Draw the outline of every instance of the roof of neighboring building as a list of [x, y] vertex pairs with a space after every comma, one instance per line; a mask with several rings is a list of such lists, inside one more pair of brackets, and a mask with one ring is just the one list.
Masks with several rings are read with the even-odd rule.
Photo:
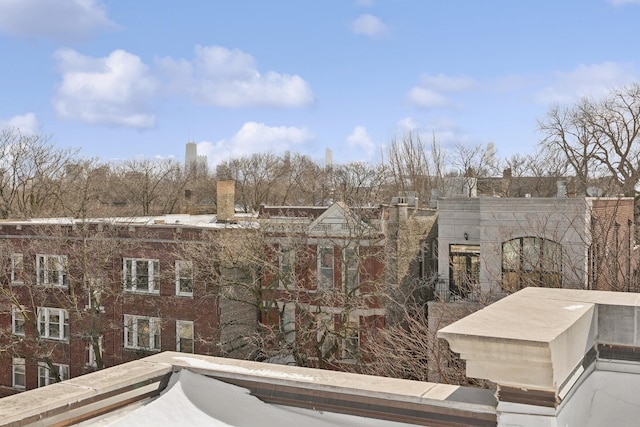
[[4, 224], [11, 225], [67, 225], [71, 226], [85, 224], [103, 224], [143, 226], [186, 226], [203, 228], [254, 227], [258, 225], [255, 221], [255, 215], [249, 214], [236, 214], [236, 223], [217, 222], [217, 215], [166, 214], [168, 215], [150, 216], [124, 217], [92, 218], [74, 218], [68, 217], [60, 218], [34, 218], [17, 220], [9, 219], [0, 220], [0, 226]]

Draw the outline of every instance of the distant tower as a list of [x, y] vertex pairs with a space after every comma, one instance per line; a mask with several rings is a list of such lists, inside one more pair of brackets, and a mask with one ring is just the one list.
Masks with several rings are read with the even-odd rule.
[[333, 154], [331, 149], [327, 148], [325, 152], [325, 167], [328, 169], [332, 168], [333, 160]]
[[197, 146], [194, 142], [190, 142], [186, 144], [185, 161], [185, 168], [187, 168], [191, 166], [192, 165], [196, 164], [197, 158]]
[[207, 163], [207, 156], [202, 156], [197, 154], [197, 144], [193, 142], [186, 143], [185, 158], [185, 169], [194, 168], [201, 172], [207, 172], [208, 168]]

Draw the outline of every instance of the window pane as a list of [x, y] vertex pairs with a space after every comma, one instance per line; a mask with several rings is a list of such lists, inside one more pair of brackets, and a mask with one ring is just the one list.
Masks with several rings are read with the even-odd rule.
[[334, 260], [333, 247], [324, 247], [319, 249], [320, 266], [319, 270], [318, 279], [318, 285], [320, 288], [329, 289], [333, 288], [334, 284]]
[[160, 350], [161, 346], [160, 325], [159, 319], [152, 319], [153, 333], [153, 344], [152, 348], [158, 350]]
[[177, 322], [178, 336], [179, 337], [178, 344], [178, 351], [189, 353], [194, 353], [193, 342], [193, 323], [189, 322]]
[[524, 237], [523, 240], [523, 248], [522, 252], [523, 262], [523, 271], [529, 272], [532, 271], [537, 270], [540, 264], [540, 249], [539, 240], [535, 238], [531, 237]]
[[125, 317], [125, 346], [129, 347], [133, 347], [135, 346], [134, 337], [134, 319], [130, 317]]
[[58, 311], [49, 311], [49, 338], [61, 338], [60, 333], [60, 317]]
[[136, 274], [135, 279], [135, 284], [136, 290], [141, 291], [149, 291], [149, 262], [142, 260], [137, 260], [135, 264]]
[[178, 293], [183, 294], [191, 294], [193, 291], [193, 274], [192, 263], [188, 261], [180, 261], [180, 260], [176, 262], [177, 277], [178, 287]]
[[17, 335], [25, 335], [25, 319], [23, 313], [18, 307], [14, 306], [13, 308], [13, 333]]
[[150, 348], [150, 331], [149, 320], [145, 319], [137, 319], [137, 337], [138, 339], [137, 346], [145, 348]]
[[[503, 243], [503, 288], [510, 292], [529, 286], [562, 287], [561, 271], [562, 267], [562, 247], [559, 243], [542, 238], [532, 237], [524, 237]], [[513, 243], [522, 241], [522, 246], [518, 247]], [[517, 261], [520, 256], [522, 264], [518, 266]]]
[[133, 284], [132, 277], [133, 279], [133, 261], [129, 259], [125, 259], [124, 270], [124, 274], [125, 288], [130, 289], [132, 288]]
[[13, 387], [22, 389], [26, 387], [26, 375], [25, 358], [13, 358]]
[[333, 248], [321, 248], [320, 251], [321, 263], [321, 267], [324, 268], [329, 268], [333, 269]]
[[503, 244], [503, 270], [508, 271], [516, 271], [520, 270], [520, 239], [515, 239], [508, 241]]
[[17, 282], [23, 282], [23, 271], [24, 267], [23, 260], [23, 253], [13, 253], [12, 256], [12, 281]]

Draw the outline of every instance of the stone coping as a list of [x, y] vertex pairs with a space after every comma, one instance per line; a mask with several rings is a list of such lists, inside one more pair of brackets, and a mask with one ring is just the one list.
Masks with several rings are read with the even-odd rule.
[[0, 399], [0, 425], [20, 426], [35, 425], [71, 425], [144, 403], [157, 396], [165, 387], [174, 372], [185, 369], [249, 389], [254, 395], [266, 402], [288, 406], [307, 407], [368, 417], [400, 421], [422, 425], [496, 425], [496, 401], [490, 390], [477, 390], [459, 386], [397, 379], [348, 373], [253, 362], [174, 352], [163, 352], [146, 358], [116, 366], [48, 386]]
[[491, 380], [501, 386], [551, 392], [558, 398], [560, 389], [564, 388], [581, 365], [586, 355], [600, 344], [637, 345], [639, 338], [634, 334], [640, 321], [640, 294], [583, 290], [538, 288], [529, 287], [509, 296], [438, 331], [437, 336], [448, 341], [452, 350], [459, 353], [467, 362], [467, 376]]

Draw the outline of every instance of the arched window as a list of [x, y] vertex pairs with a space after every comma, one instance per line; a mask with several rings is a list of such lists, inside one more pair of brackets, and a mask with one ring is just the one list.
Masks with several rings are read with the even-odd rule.
[[502, 270], [503, 274], [502, 287], [506, 292], [514, 292], [527, 286], [548, 287], [562, 287], [562, 246], [558, 243], [547, 239], [536, 237], [519, 237], [502, 243]]

